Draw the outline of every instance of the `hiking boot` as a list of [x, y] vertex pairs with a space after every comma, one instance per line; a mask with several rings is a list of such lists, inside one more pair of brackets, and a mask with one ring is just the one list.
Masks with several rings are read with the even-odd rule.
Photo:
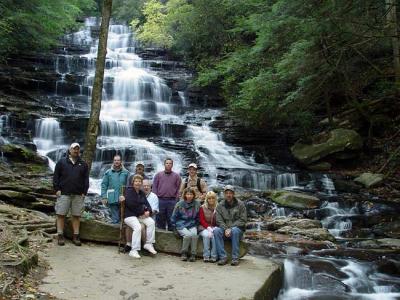
[[210, 258], [208, 257], [204, 257], [203, 259], [204, 263], [206, 263], [210, 262]]
[[140, 259], [141, 257], [138, 252], [137, 250], [132, 250], [129, 252], [129, 256], [135, 258]]
[[222, 266], [227, 264], [227, 258], [222, 258], [216, 263], [220, 266]]
[[182, 252], [181, 256], [181, 260], [183, 261], [187, 261], [188, 259], [187, 253], [186, 252]]
[[196, 255], [194, 254], [192, 254], [189, 259], [190, 262], [195, 262], [196, 260]]
[[237, 259], [232, 259], [231, 264], [231, 266], [235, 266], [239, 265], [239, 260]]
[[131, 246], [127, 245], [125, 245], [124, 248], [124, 253], [129, 253], [131, 250]]
[[80, 239], [79, 234], [74, 234], [73, 237], [73, 243], [77, 246], [81, 246], [81, 242]]
[[154, 248], [152, 244], [146, 244], [142, 247], [149, 252], [154, 255], [158, 253], [157, 252]]
[[65, 244], [65, 240], [63, 234], [58, 234], [58, 240], [57, 242], [59, 246], [64, 246]]
[[217, 258], [212, 258], [208, 261], [211, 263], [216, 263], [217, 262]]

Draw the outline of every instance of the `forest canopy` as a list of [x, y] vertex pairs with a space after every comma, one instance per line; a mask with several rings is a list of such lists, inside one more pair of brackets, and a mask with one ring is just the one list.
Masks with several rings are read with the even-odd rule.
[[172, 0], [166, 1], [146, 0], [143, 7], [144, 21], [135, 19], [131, 22], [142, 42], [148, 45], [170, 48], [174, 52], [183, 56], [198, 73], [196, 84], [203, 86], [218, 86], [232, 113], [246, 119], [253, 126], [286, 124], [306, 129], [310, 127], [318, 116], [329, 115], [337, 108], [356, 108], [366, 119], [370, 118], [366, 104], [371, 100], [397, 92], [396, 67], [393, 63], [393, 55], [397, 38], [397, 21], [390, 12], [397, 2], [392, 0], [317, 1], [283, 0]]
[[61, 36], [78, 25], [76, 21], [77, 17], [84, 14], [90, 14], [96, 11], [96, 2], [92, 0], [31, 0], [27, 1], [7, 0], [0, 0], [0, 56], [2, 61], [11, 53], [17, 53], [35, 50], [45, 50], [57, 44]]

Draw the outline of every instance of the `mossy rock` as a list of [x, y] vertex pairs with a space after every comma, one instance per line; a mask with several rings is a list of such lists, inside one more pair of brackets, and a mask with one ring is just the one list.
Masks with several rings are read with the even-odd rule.
[[314, 137], [312, 144], [305, 144], [298, 141], [291, 149], [293, 156], [300, 162], [306, 165], [309, 165], [335, 153], [342, 153], [348, 151], [352, 152], [362, 149], [363, 143], [361, 136], [354, 130], [340, 128], [331, 131], [326, 135]]
[[354, 179], [355, 182], [360, 183], [366, 187], [368, 188], [380, 185], [383, 181], [384, 177], [383, 174], [379, 174], [371, 173], [367, 172], [362, 174], [358, 177]]
[[[80, 238], [87, 241], [100, 242], [118, 244], [119, 238], [119, 225], [107, 223], [96, 220], [89, 220], [81, 219], [80, 232]], [[177, 237], [173, 232], [157, 229], [156, 230], [156, 240], [155, 247], [157, 251], [176, 254], [180, 254], [181, 252], [182, 239]], [[68, 238], [72, 238], [72, 225], [70, 219], [67, 219], [66, 223], [65, 234]], [[248, 251], [248, 244], [242, 241], [240, 243], [240, 257], [243, 257]], [[197, 250], [197, 256], [202, 257], [203, 249], [202, 239], [199, 238]], [[231, 253], [231, 245], [230, 241], [225, 241], [225, 249], [229, 257]]]
[[268, 194], [273, 201], [282, 206], [287, 207], [298, 209], [314, 209], [320, 207], [320, 199], [314, 196], [309, 195], [300, 193], [282, 190], [273, 191]]
[[20, 145], [10, 144], [5, 144], [0, 147], [0, 151], [3, 153], [4, 157], [16, 162], [33, 162], [42, 164], [46, 161], [35, 152], [25, 147]]

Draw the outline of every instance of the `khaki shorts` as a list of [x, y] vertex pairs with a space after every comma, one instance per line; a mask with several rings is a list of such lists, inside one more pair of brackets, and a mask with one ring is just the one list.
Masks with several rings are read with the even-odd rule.
[[63, 215], [63, 216], [67, 215], [71, 208], [71, 212], [72, 216], [80, 216], [84, 206], [84, 196], [78, 195], [62, 195], [57, 198], [57, 200], [55, 206], [55, 211], [57, 215]]

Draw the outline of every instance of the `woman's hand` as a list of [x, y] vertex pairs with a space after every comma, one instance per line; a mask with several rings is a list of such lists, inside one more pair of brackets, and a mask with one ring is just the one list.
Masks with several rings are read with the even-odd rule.
[[121, 195], [120, 197], [119, 195], [119, 202], [124, 202], [125, 201], [125, 197]]

